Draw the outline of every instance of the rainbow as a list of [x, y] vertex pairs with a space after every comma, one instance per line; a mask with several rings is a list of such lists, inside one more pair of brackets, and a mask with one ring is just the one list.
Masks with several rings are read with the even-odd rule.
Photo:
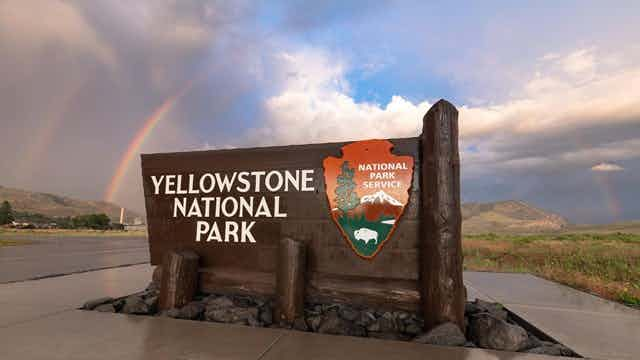
[[118, 192], [124, 177], [130, 165], [134, 158], [138, 153], [140, 148], [161, 119], [172, 109], [174, 104], [186, 93], [192, 88], [195, 80], [191, 80], [178, 92], [165, 99], [161, 105], [155, 109], [151, 115], [146, 118], [143, 125], [133, 138], [122, 156], [112, 177], [106, 189], [104, 196], [104, 200], [108, 202], [113, 202], [114, 198]]

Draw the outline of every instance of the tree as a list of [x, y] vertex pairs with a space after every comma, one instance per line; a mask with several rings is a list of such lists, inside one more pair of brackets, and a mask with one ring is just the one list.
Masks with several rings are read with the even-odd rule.
[[354, 168], [349, 167], [348, 161], [344, 161], [341, 166], [341, 172], [337, 178], [337, 186], [335, 190], [336, 197], [335, 200], [337, 203], [339, 209], [346, 213], [356, 207], [360, 204], [360, 200], [355, 190], [356, 186], [354, 179], [355, 172]]
[[10, 204], [8, 201], [4, 201], [0, 207], [0, 225], [3, 225], [8, 224], [14, 221], [15, 220], [13, 212]]
[[103, 214], [92, 214], [76, 216], [71, 219], [71, 223], [73, 228], [79, 228], [102, 229], [108, 229], [110, 224], [110, 219], [107, 215], [102, 213]]

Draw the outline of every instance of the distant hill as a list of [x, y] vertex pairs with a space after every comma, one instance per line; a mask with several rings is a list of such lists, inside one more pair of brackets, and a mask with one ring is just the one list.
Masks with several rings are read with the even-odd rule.
[[539, 232], [556, 231], [564, 229], [569, 225], [566, 219], [559, 215], [551, 212], [540, 209], [532, 205], [522, 201], [509, 200], [505, 201], [489, 203], [470, 203], [462, 204], [463, 233], [509, 232]]
[[[0, 202], [7, 200], [11, 203], [12, 207], [15, 211], [24, 212], [37, 213], [52, 217], [62, 217], [73, 216], [96, 213], [104, 213], [108, 215], [113, 222], [118, 222], [120, 215], [120, 208], [118, 205], [102, 201], [90, 201], [73, 199], [68, 197], [61, 196], [45, 193], [34, 192], [0, 186]], [[125, 222], [132, 222], [136, 218], [144, 219], [141, 215], [127, 209], [125, 212]]]

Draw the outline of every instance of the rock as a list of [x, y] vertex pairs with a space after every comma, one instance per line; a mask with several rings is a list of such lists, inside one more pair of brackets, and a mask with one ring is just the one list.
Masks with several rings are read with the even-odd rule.
[[310, 329], [314, 332], [318, 332], [319, 329], [322, 322], [322, 316], [314, 316], [307, 318], [307, 324], [312, 328]]
[[508, 316], [507, 312], [501, 304], [488, 302], [478, 299], [473, 303], [477, 308], [479, 312], [484, 312], [488, 313], [492, 315], [496, 318], [506, 321]]
[[177, 308], [173, 308], [166, 310], [162, 311], [159, 315], [161, 316], [165, 315], [172, 318], [180, 318], [181, 311]]
[[481, 309], [473, 302], [466, 302], [465, 305], [465, 315], [467, 316], [475, 314], [481, 311]]
[[412, 340], [415, 342], [434, 345], [449, 346], [463, 346], [466, 342], [466, 338], [458, 326], [451, 322], [447, 322], [437, 326], [426, 333]]
[[125, 299], [119, 299], [114, 301], [113, 300], [112, 304], [115, 308], [117, 312], [120, 312], [124, 306], [125, 302]]
[[574, 352], [570, 349], [560, 344], [553, 344], [549, 345], [545, 344], [539, 347], [535, 347], [525, 351], [526, 353], [540, 354], [556, 356], [575, 356]]
[[259, 316], [259, 320], [266, 325], [269, 325], [273, 323], [273, 314], [271, 306], [266, 305], [261, 308]]
[[317, 332], [326, 334], [343, 335], [347, 335], [349, 325], [347, 321], [339, 317], [336, 311], [331, 311], [326, 314], [319, 327]]
[[522, 350], [527, 346], [528, 340], [528, 334], [522, 327], [510, 324], [503, 320], [488, 313], [480, 313], [470, 318], [470, 329], [471, 337], [479, 347], [497, 350], [512, 351], [518, 351]]
[[149, 312], [154, 313], [156, 312], [158, 305], [158, 296], [150, 296], [145, 299], [144, 298], [145, 305], [146, 303], [149, 308]]
[[539, 347], [543, 345], [541, 341], [536, 337], [533, 335], [529, 334], [526, 345], [525, 344], [524, 350]]
[[550, 346], [544, 345], [543, 346], [535, 347], [525, 351], [528, 353], [549, 355], [556, 356], [562, 356], [563, 354], [560, 348], [554, 345]]
[[293, 329], [301, 331], [307, 331], [310, 329], [309, 328], [304, 318], [303, 317], [299, 317], [295, 319], [293, 323]]
[[87, 301], [82, 307], [82, 309], [89, 310], [93, 310], [98, 306], [103, 304], [112, 302], [114, 298], [108, 297], [101, 297], [103, 298], [99, 298]]
[[396, 332], [399, 330], [397, 325], [396, 320], [393, 314], [389, 312], [385, 312], [378, 320], [379, 326], [379, 331], [382, 332]]
[[116, 311], [115, 307], [110, 303], [106, 303], [97, 306], [92, 309], [99, 312], [106, 312], [115, 313]]
[[420, 334], [422, 330], [422, 327], [417, 324], [418, 323], [412, 322], [405, 325], [404, 333], [414, 336]]
[[344, 319], [350, 321], [354, 321], [360, 316], [360, 312], [349, 307], [345, 306], [343, 306], [339, 311], [339, 315]]
[[392, 332], [369, 332], [368, 335], [369, 337], [374, 338], [388, 340], [407, 340], [407, 338], [398, 333]]
[[211, 298], [207, 298], [207, 309], [216, 309], [235, 306], [232, 300], [227, 297], [222, 296], [222, 297]]
[[470, 341], [466, 341], [468, 342], [465, 342], [464, 347], [470, 348], [474, 348], [477, 347], [476, 344]]
[[252, 305], [253, 301], [245, 297], [236, 297], [232, 300], [235, 306], [244, 307], [249, 307]]
[[136, 295], [131, 296], [127, 297], [121, 311], [127, 314], [149, 314], [150, 310], [147, 304], [140, 296]]
[[205, 314], [205, 318], [210, 321], [239, 324], [257, 323], [258, 311], [257, 307], [243, 308], [236, 308], [232, 307], [226, 308], [211, 308], [208, 306]]
[[200, 301], [192, 301], [183, 307], [178, 310], [177, 316], [172, 316], [177, 318], [195, 320], [200, 318], [204, 312], [206, 307], [204, 303]]
[[372, 313], [368, 311], [361, 311], [359, 317], [355, 320], [355, 324], [359, 326], [366, 327], [367, 327], [373, 323], [376, 319], [376, 318], [373, 313]]

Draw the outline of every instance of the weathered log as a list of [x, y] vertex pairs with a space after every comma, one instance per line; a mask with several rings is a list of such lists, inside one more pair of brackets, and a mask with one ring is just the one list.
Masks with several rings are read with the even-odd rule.
[[304, 308], [306, 259], [306, 247], [305, 243], [288, 238], [285, 238], [280, 241], [278, 249], [278, 262], [276, 272], [276, 301], [275, 314], [277, 321], [291, 324], [298, 317], [303, 315]]
[[198, 267], [199, 257], [195, 252], [186, 250], [184, 251], [169, 251], [166, 255], [163, 262], [159, 300], [159, 306], [160, 310], [182, 307], [192, 300], [197, 289], [198, 281]]
[[421, 177], [422, 193], [422, 223], [420, 245], [420, 275], [422, 306], [425, 320], [425, 330], [429, 330], [442, 323], [451, 322], [457, 324], [464, 332], [464, 288], [462, 276], [461, 210], [460, 205], [460, 163], [458, 149], [458, 113], [455, 107], [445, 100], [441, 100], [432, 106], [423, 119], [423, 131], [421, 137], [422, 161]]

